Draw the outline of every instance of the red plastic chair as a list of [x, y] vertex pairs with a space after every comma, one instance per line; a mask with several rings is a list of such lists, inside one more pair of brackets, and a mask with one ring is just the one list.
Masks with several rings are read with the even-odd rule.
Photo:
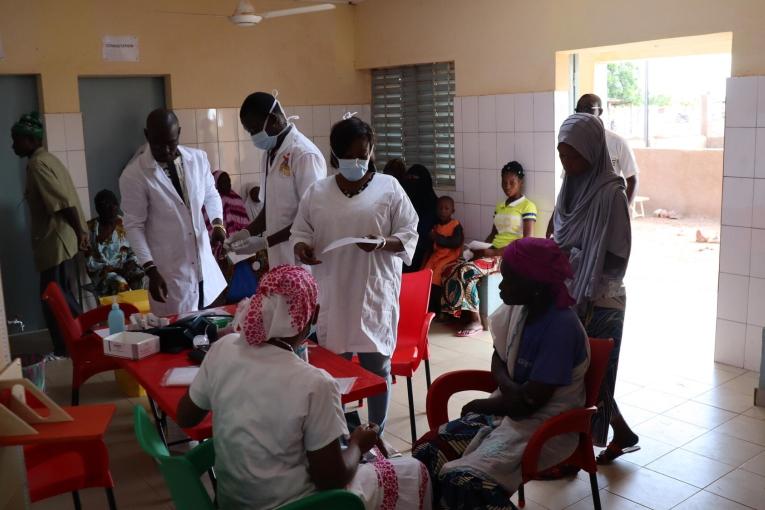
[[[121, 368], [117, 360], [104, 355], [102, 339], [91, 331], [94, 326], [107, 321], [111, 306], [103, 306], [84, 313], [77, 317], [73, 317], [61, 289], [55, 282], [51, 282], [45, 290], [42, 297], [49, 307], [55, 319], [72, 361], [72, 388], [71, 405], [79, 405], [79, 388], [93, 375], [103, 372]], [[126, 319], [132, 314], [139, 311], [132, 305], [120, 302], [119, 307], [124, 312]]]
[[109, 470], [109, 462], [107, 450], [103, 441], [83, 441], [49, 444], [37, 444], [24, 447], [24, 451], [30, 498], [32, 503], [68, 492], [72, 493], [75, 510], [81, 510], [81, 504], [78, 490], [99, 486], [105, 488], [109, 509], [116, 510], [116, 504], [113, 492], [114, 483]]
[[421, 362], [425, 363], [427, 389], [431, 388], [431, 380], [429, 359], [428, 338], [430, 326], [435, 314], [428, 311], [432, 277], [432, 270], [428, 269], [415, 272], [403, 274], [399, 303], [400, 307], [400, 314], [397, 335], [397, 344], [391, 360], [391, 372], [393, 376], [407, 377], [407, 386], [412, 444], [416, 441], [417, 435], [416, 430], [412, 383], [411, 379]]
[[[577, 466], [589, 473], [593, 497], [594, 507], [599, 510], [601, 506], [596, 474], [597, 468], [594, 455], [591, 433], [591, 419], [598, 409], [594, 406], [599, 396], [601, 383], [606, 371], [610, 354], [613, 348], [613, 341], [609, 339], [598, 339], [590, 338], [590, 365], [585, 377], [586, 400], [585, 407], [571, 410], [546, 420], [529, 439], [522, 458], [522, 482], [518, 490], [520, 508], [525, 506], [523, 483], [540, 478], [538, 463], [542, 447], [551, 438], [562, 434], [579, 433], [579, 442], [573, 454], [560, 465]], [[495, 390], [497, 385], [489, 371], [475, 370], [463, 370], [443, 374], [434, 381], [428, 393], [426, 404], [428, 423], [431, 430], [428, 435], [436, 434], [439, 426], [448, 422], [448, 400], [454, 394], [463, 391], [476, 391], [491, 392]]]

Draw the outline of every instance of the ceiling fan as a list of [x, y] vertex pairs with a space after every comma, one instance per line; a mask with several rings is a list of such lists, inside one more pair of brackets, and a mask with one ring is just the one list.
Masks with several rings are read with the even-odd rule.
[[169, 11], [158, 11], [164, 14], [187, 15], [218, 17], [227, 17], [234, 24], [241, 27], [248, 27], [256, 25], [265, 19], [312, 13], [336, 9], [334, 3], [322, 3], [308, 6], [277, 10], [261, 12], [257, 13], [249, 0], [240, 0], [237, 7], [231, 16], [226, 16], [218, 14]]

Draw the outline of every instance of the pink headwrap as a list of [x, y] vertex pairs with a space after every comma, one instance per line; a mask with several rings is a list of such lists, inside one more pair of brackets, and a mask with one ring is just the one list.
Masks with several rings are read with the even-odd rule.
[[538, 238], [526, 237], [509, 244], [503, 252], [503, 262], [509, 266], [513, 271], [529, 279], [549, 285], [557, 307], [563, 309], [574, 305], [575, 301], [571, 296], [566, 285], [566, 281], [574, 277], [568, 258], [553, 240]]
[[300, 333], [309, 323], [314, 313], [318, 297], [318, 286], [312, 275], [300, 266], [281, 265], [268, 272], [260, 282], [256, 295], [247, 303], [242, 304], [246, 309], [240, 326], [248, 343], [252, 345], [259, 345], [272, 338], [290, 338]]

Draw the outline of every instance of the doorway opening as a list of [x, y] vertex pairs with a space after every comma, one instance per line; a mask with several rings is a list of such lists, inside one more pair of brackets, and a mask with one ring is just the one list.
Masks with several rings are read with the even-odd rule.
[[29, 75], [2, 75], [0, 79], [0, 97], [14, 99], [0, 102], [0, 124], [3, 128], [4, 141], [0, 146], [0, 167], [4, 172], [4, 183], [0, 192], [0, 219], [4, 227], [0, 230], [0, 265], [2, 273], [3, 293], [6, 298], [5, 307], [9, 333], [13, 338], [21, 334], [46, 329], [42, 312], [39, 290], [39, 276], [35, 266], [30, 237], [29, 210], [25, 202], [26, 168], [27, 160], [19, 158], [12, 150], [9, 135], [11, 126], [24, 114], [41, 109], [38, 94], [38, 77]]
[[119, 198], [119, 189], [118, 182], [120, 174], [140, 146], [145, 143], [144, 130], [146, 117], [152, 110], [166, 106], [165, 79], [161, 77], [84, 77], [79, 79], [79, 95], [82, 114], [88, 179], [89, 197], [92, 204], [94, 196], [101, 190], [106, 189], [113, 191]]
[[594, 93], [602, 98], [604, 126], [628, 140], [639, 168], [638, 188], [633, 199], [632, 252], [626, 279], [628, 298], [619, 372], [630, 380], [630, 371], [645, 373], [646, 368], [693, 380], [694, 374], [707, 372], [714, 355], [723, 167], [723, 145], [726, 79], [730, 77], [732, 33], [706, 35], [559, 52], [557, 60], [557, 85], [568, 90], [568, 111], [555, 113], [562, 119], [574, 110], [576, 100], [585, 93]]

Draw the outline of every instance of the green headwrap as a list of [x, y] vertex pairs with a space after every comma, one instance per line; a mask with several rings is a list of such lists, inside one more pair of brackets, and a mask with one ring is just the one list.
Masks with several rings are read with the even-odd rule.
[[22, 116], [12, 127], [12, 135], [29, 136], [39, 140], [43, 140], [43, 125], [38, 112], [32, 112]]

